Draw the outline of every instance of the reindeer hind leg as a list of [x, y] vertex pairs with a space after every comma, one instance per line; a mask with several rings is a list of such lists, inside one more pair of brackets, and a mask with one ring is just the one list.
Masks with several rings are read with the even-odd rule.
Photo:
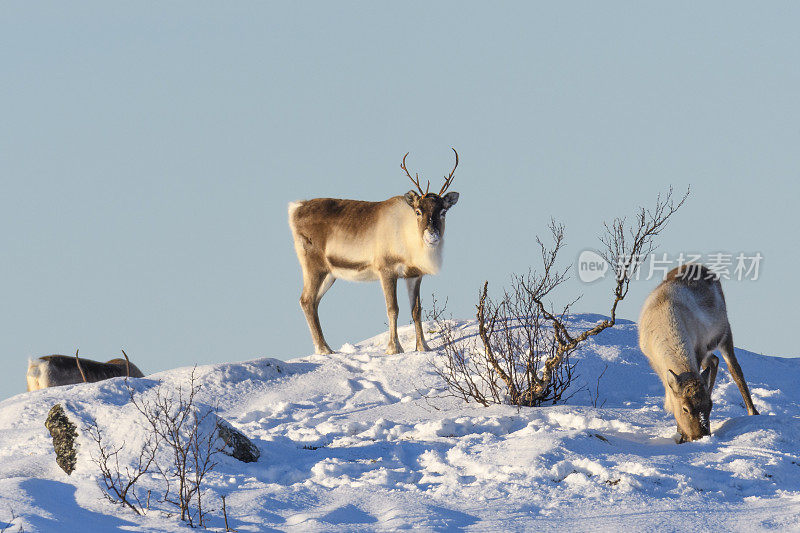
[[316, 302], [318, 306], [320, 301], [325, 294], [332, 286], [336, 279], [332, 273], [328, 273], [323, 280], [317, 293]]
[[751, 396], [741, 368], [735, 355], [732, 334], [729, 327], [727, 334], [719, 347], [721, 354], [725, 360], [735, 383], [739, 389], [742, 396], [749, 415], [757, 415], [759, 414], [753, 404]]
[[[304, 285], [300, 300], [300, 304], [305, 315], [315, 348], [317, 354], [331, 354], [333, 351], [324, 339], [318, 314], [318, 306], [321, 298], [333, 282], [330, 273], [314, 271], [304, 268], [303, 271]], [[330, 276], [331, 281], [327, 280]]]

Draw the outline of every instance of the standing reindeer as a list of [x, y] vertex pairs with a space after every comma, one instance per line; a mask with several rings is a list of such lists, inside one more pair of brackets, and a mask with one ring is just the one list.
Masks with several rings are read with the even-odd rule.
[[74, 358], [62, 355], [50, 355], [41, 357], [35, 360], [29, 360], [27, 375], [27, 390], [32, 391], [57, 386], [87, 382], [94, 382], [117, 377], [144, 377], [143, 373], [131, 362], [123, 350], [124, 359], [118, 358], [103, 362], [86, 359], [80, 359], [77, 350]]
[[458, 163], [458, 153], [454, 150], [456, 161], [438, 194], [429, 192], [430, 181], [423, 192], [417, 175], [412, 179], [405, 163], [408, 153], [404, 156], [401, 168], [418, 189], [378, 202], [324, 198], [289, 203], [289, 221], [295, 248], [302, 270], [304, 284], [300, 300], [317, 353], [328, 354], [333, 352], [323, 337], [318, 315], [318, 305], [323, 296], [337, 278], [353, 281], [380, 281], [384, 292], [389, 322], [389, 340], [386, 353], [393, 354], [403, 352], [397, 333], [398, 308], [396, 290], [398, 278], [406, 278], [416, 332], [416, 351], [427, 351], [421, 321], [420, 285], [423, 274], [437, 274], [441, 267], [446, 211], [458, 202], [459, 192], [447, 192], [453, 180]]
[[749, 415], [758, 415], [735, 354], [730, 325], [728, 321], [725, 300], [718, 277], [706, 267], [698, 264], [686, 264], [672, 270], [646, 300], [639, 319], [639, 346], [665, 387], [665, 409], [674, 414], [682, 442], [698, 439], [710, 433], [711, 394], [715, 382], [719, 360], [712, 352], [719, 349], [743, 398]]

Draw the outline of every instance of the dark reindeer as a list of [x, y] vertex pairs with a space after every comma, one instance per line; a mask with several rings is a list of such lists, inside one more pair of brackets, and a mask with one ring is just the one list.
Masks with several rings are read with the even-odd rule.
[[87, 382], [95, 382], [116, 377], [144, 377], [144, 375], [135, 365], [131, 363], [123, 350], [124, 359], [118, 358], [103, 362], [86, 359], [80, 359], [77, 350], [74, 358], [69, 356], [59, 355], [50, 355], [41, 357], [35, 360], [30, 360], [27, 373], [27, 390], [32, 391], [57, 386]]
[[401, 167], [417, 189], [379, 202], [373, 202], [343, 199], [321, 198], [290, 203], [288, 213], [295, 249], [302, 269], [304, 285], [300, 300], [317, 353], [328, 354], [333, 352], [323, 337], [318, 315], [319, 301], [337, 278], [354, 281], [380, 281], [384, 292], [389, 322], [389, 340], [386, 353], [393, 354], [403, 352], [397, 333], [398, 307], [396, 289], [398, 278], [406, 279], [416, 332], [416, 350], [425, 351], [429, 349], [425, 341], [421, 323], [420, 285], [422, 276], [437, 273], [441, 269], [446, 211], [458, 202], [458, 192], [446, 192], [452, 183], [458, 163], [458, 153], [453, 149], [456, 159], [455, 165], [438, 193], [429, 192], [430, 181], [423, 192], [417, 175], [413, 179], [405, 164], [408, 153], [404, 156]]

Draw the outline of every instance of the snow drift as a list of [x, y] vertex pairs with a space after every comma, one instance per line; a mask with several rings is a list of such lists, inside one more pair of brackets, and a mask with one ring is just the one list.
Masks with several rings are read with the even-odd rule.
[[[600, 529], [797, 530], [800, 525], [800, 361], [736, 351], [761, 417], [747, 417], [739, 392], [722, 363], [713, 397], [712, 436], [682, 446], [674, 443], [675, 421], [662, 409], [663, 389], [637, 347], [635, 323], [621, 321], [592, 340], [576, 355], [578, 376], [569, 404], [544, 408], [482, 407], [443, 396], [442, 384], [430, 366], [436, 352], [384, 355], [386, 333], [328, 356], [309, 356], [285, 362], [269, 359], [197, 367], [195, 377], [203, 385], [198, 400], [219, 407], [219, 414], [251, 438], [262, 452], [257, 463], [244, 464], [224, 455], [208, 482], [212, 529], [223, 530], [219, 498], [225, 495], [230, 526], [239, 531], [301, 530], [326, 531], [421, 529], [426, 530], [595, 530]], [[17, 395], [0, 403], [0, 529], [34, 531], [185, 530], [176, 517], [157, 504], [143, 518], [103, 499], [89, 455], [92, 443], [81, 438], [76, 471], [69, 477], [57, 467], [44, 420], [52, 404], [61, 402], [85, 424], [92, 416], [120, 442], [135, 444], [141, 431], [122, 378], [103, 382], [61, 387]], [[138, 392], [186, 383], [193, 369], [181, 368], [130, 381]], [[573, 327], [585, 327], [604, 317], [577, 314], [569, 319]], [[400, 329], [401, 343], [413, 348], [413, 326]], [[465, 337], [476, 335], [474, 321], [457, 322]], [[607, 367], [598, 387], [597, 376]], [[435, 348], [435, 332], [428, 334]]]

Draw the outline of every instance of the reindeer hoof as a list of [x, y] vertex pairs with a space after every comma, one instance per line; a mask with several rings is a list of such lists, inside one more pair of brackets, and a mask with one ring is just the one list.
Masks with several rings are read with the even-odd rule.
[[423, 342], [422, 344], [418, 343], [415, 349], [416, 351], [421, 352], [426, 352], [431, 351], [431, 348], [426, 344], [428, 343]]
[[329, 346], [325, 345], [326, 346], [319, 347], [316, 349], [316, 353], [320, 355], [327, 355], [332, 354], [334, 353], [332, 349]]
[[392, 355], [400, 353], [404, 353], [403, 349], [399, 345], [397, 346], [388, 346], [386, 350], [386, 354], [388, 355]]

